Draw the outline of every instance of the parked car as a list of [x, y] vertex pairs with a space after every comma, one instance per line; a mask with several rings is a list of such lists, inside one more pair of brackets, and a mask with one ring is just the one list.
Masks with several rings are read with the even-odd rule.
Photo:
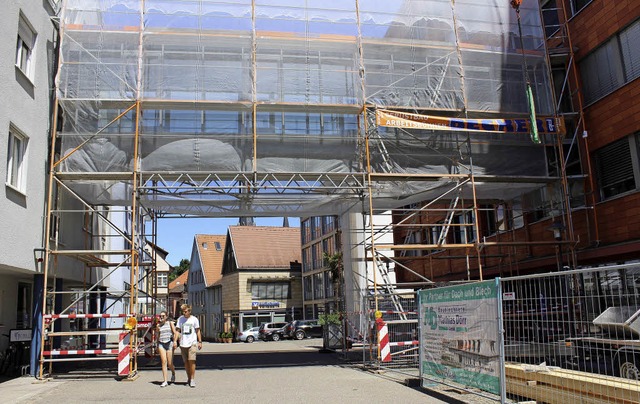
[[260, 326], [259, 331], [259, 339], [266, 341], [270, 340], [277, 341], [281, 339], [284, 333], [284, 327], [288, 324], [285, 322], [275, 322], [271, 323], [265, 323]]
[[288, 324], [286, 329], [286, 333], [289, 338], [294, 338], [298, 340], [301, 340], [305, 338], [316, 337], [322, 337], [322, 324], [321, 326], [315, 318], [311, 320], [296, 320]]
[[237, 339], [244, 342], [251, 343], [255, 341], [258, 337], [259, 329], [261, 327], [254, 327], [247, 329], [238, 334]]

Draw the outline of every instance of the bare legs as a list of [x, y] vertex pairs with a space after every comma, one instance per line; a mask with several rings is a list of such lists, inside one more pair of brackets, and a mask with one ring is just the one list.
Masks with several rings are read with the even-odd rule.
[[185, 372], [186, 370], [188, 380], [192, 380], [195, 379], [196, 361], [194, 360], [187, 360], [185, 363]]
[[159, 354], [161, 361], [163, 380], [165, 382], [167, 382], [167, 369], [169, 368], [174, 375], [175, 373], [175, 368], [173, 362], [173, 353], [174, 355], [173, 349], [167, 350], [160, 346], [158, 350], [159, 350]]

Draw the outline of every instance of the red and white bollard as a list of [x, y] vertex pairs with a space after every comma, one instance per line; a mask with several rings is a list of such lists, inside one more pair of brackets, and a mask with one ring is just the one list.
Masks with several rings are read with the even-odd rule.
[[118, 366], [118, 376], [129, 376], [131, 355], [130, 339], [131, 335], [130, 332], [124, 332], [119, 334]]
[[376, 322], [378, 333], [378, 339], [380, 358], [381, 362], [391, 362], [391, 357], [389, 341], [388, 328], [385, 322], [381, 318], [377, 318]]

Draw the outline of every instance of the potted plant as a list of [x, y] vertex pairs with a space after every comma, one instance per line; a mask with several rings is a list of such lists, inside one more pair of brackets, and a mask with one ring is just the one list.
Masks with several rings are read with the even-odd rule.
[[231, 332], [228, 332], [224, 333], [224, 342], [227, 343], [232, 343], [233, 341], [233, 334]]

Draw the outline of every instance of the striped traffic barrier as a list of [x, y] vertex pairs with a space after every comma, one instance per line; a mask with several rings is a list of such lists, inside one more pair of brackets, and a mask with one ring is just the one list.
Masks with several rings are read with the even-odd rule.
[[378, 333], [378, 340], [380, 355], [380, 360], [383, 362], [391, 362], [391, 355], [389, 341], [388, 329], [386, 323], [379, 317], [376, 321]]
[[61, 319], [66, 318], [70, 319], [89, 318], [117, 318], [126, 317], [128, 314], [113, 314], [103, 313], [91, 314], [93, 313], [81, 314], [73, 313], [71, 314], [47, 314], [43, 315], [45, 320], [52, 319]]
[[130, 344], [130, 332], [124, 332], [119, 335], [118, 363], [118, 376], [129, 376], [130, 360], [130, 355], [131, 351]]
[[389, 343], [389, 346], [400, 346], [398, 347], [405, 346], [415, 346], [420, 345], [419, 341], [415, 340], [411, 341], [408, 341], [392, 342]]
[[65, 356], [78, 355], [101, 354], [118, 354], [120, 349], [89, 349], [87, 350], [47, 350], [43, 351], [43, 356]]

